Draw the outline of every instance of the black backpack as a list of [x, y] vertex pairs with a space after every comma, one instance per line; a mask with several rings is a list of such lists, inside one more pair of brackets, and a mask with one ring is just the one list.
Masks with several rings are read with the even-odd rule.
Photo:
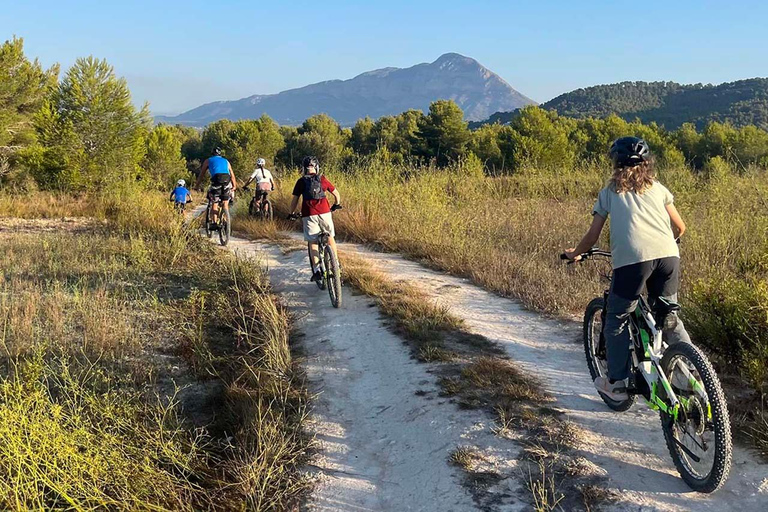
[[301, 179], [304, 179], [303, 200], [318, 200], [326, 197], [325, 191], [322, 189], [321, 180], [321, 175], [317, 174], [305, 176]]

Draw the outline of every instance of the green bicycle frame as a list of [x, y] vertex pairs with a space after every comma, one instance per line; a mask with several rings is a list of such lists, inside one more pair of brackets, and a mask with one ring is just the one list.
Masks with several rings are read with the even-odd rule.
[[[676, 420], [678, 415], [681, 402], [672, 388], [667, 377], [660, 368], [660, 362], [663, 355], [663, 343], [661, 330], [657, 329], [655, 320], [644, 300], [640, 300], [634, 313], [635, 325], [644, 355], [644, 361], [638, 361], [637, 354], [633, 352], [633, 363], [638, 368], [648, 384], [650, 391], [650, 398], [647, 402], [650, 407], [655, 410], [660, 410], [671, 416]], [[666, 399], [659, 395], [659, 384], [666, 395]]]

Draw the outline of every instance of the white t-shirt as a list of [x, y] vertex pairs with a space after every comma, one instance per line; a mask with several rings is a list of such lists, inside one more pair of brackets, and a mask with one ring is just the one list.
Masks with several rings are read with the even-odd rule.
[[264, 183], [268, 183], [272, 180], [272, 176], [271, 172], [267, 169], [261, 169], [257, 167], [254, 171], [251, 176], [251, 180], [256, 179], [258, 184]]

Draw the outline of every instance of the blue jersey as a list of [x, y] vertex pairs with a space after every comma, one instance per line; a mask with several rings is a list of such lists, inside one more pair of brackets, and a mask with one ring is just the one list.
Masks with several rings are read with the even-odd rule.
[[174, 201], [178, 203], [187, 203], [187, 197], [189, 194], [189, 190], [184, 187], [178, 186], [171, 192], [174, 197]]
[[219, 156], [213, 156], [208, 159], [208, 169], [211, 176], [218, 174], [230, 174], [229, 169], [229, 164], [228, 160], [223, 157]]

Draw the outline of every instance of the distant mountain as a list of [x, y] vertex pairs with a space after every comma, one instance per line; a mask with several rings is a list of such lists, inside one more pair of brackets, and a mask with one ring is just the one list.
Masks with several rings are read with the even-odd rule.
[[[578, 89], [559, 96], [541, 105], [545, 109], [556, 110], [559, 114], [571, 117], [604, 117], [612, 113], [630, 121], [638, 118], [644, 122], [655, 122], [672, 130], [687, 122], [692, 122], [700, 129], [710, 121], [729, 122], [737, 126], [752, 124], [768, 130], [768, 78], [753, 78], [717, 85], [683, 85], [672, 82], [625, 82]], [[494, 114], [486, 122], [508, 122], [515, 113], [507, 111]]]
[[271, 95], [256, 95], [233, 101], [222, 101], [206, 104], [177, 116], [157, 116], [155, 121], [200, 126], [224, 118], [233, 120], [257, 118], [266, 113], [280, 124], [297, 125], [314, 114], [326, 113], [343, 125], [349, 126], [364, 116], [377, 117], [398, 114], [409, 109], [427, 110], [431, 102], [440, 99], [453, 99], [464, 111], [467, 120], [481, 120], [498, 111], [513, 110], [535, 102], [518, 92], [500, 77], [471, 58], [449, 52], [431, 63], [425, 63], [402, 69], [389, 67], [367, 72], [348, 80], [331, 80]]

